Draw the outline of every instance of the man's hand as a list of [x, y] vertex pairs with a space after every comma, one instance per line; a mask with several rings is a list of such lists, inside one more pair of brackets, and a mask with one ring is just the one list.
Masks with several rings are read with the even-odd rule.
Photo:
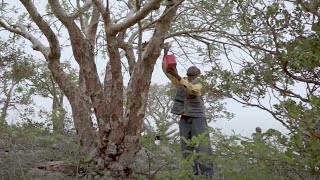
[[178, 75], [177, 69], [170, 69], [170, 68], [166, 70], [167, 72], [168, 73], [175, 77], [179, 82], [181, 79], [182, 79], [179, 74]]
[[172, 45], [173, 41], [169, 41], [171, 42], [165, 42], [163, 46], [164, 51], [167, 52], [168, 52]]

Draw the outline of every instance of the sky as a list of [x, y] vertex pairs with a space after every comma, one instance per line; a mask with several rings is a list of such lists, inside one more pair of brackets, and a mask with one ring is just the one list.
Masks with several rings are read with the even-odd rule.
[[[222, 119], [218, 119], [215, 123], [211, 123], [210, 126], [213, 127], [221, 128], [222, 132], [229, 135], [234, 133], [243, 135], [244, 136], [251, 136], [257, 126], [261, 127], [263, 132], [267, 130], [267, 129], [272, 128], [279, 130], [283, 132], [286, 132], [285, 128], [268, 113], [257, 108], [249, 107], [244, 107], [240, 104], [230, 99], [225, 99], [227, 110], [235, 114], [235, 117], [231, 120]], [[163, 73], [161, 66], [162, 56], [160, 56], [154, 69], [154, 72], [152, 78], [152, 83], [165, 84], [169, 83], [169, 81]], [[97, 60], [98, 68], [99, 72], [103, 72], [106, 62], [104, 59]], [[70, 50], [66, 49], [63, 54], [63, 59], [68, 59], [73, 56]], [[187, 72], [182, 66], [178, 64], [179, 73], [183, 75]], [[37, 52], [33, 52], [32, 54], [42, 59], [44, 58]], [[44, 101], [42, 106], [46, 107], [52, 107]], [[73, 63], [74, 67], [78, 66], [74, 63]], [[174, 47], [178, 45], [173, 44]], [[13, 4], [20, 5], [15, 3]], [[41, 7], [44, 9], [44, 6]]]
[[[235, 114], [234, 118], [230, 120], [226, 119], [217, 119], [216, 122], [211, 123], [208, 125], [215, 128], [220, 128], [222, 132], [228, 135], [235, 134], [240, 134], [244, 136], [250, 137], [255, 130], [256, 127], [261, 127], [263, 132], [271, 128], [276, 129], [282, 132], [286, 133], [287, 131], [285, 127], [281, 123], [276, 120], [268, 113], [258, 108], [252, 107], [245, 107], [241, 104], [231, 99], [225, 99], [226, 107], [228, 111]], [[168, 80], [162, 71], [161, 64], [162, 61], [160, 56], [157, 62], [154, 71], [152, 78], [152, 83], [165, 84], [170, 83], [169, 78]], [[186, 75], [186, 70], [180, 66], [179, 68], [179, 62], [177, 66], [180, 75]], [[203, 67], [201, 68], [207, 69], [207, 67]]]

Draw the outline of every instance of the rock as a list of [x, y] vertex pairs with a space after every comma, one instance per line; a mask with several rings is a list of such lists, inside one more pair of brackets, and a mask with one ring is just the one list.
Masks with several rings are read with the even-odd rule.
[[148, 165], [149, 159], [154, 157], [154, 154], [153, 154], [145, 148], [143, 146], [138, 153], [136, 155], [135, 159], [133, 163], [130, 167], [132, 168], [134, 172], [144, 174], [148, 172]]
[[59, 148], [59, 144], [56, 143], [54, 144], [50, 147], [54, 150], [60, 149]]
[[7, 143], [7, 141], [3, 139], [0, 139], [0, 145], [1, 149], [8, 146]]
[[169, 147], [165, 146], [161, 146], [160, 148], [161, 152], [162, 152], [166, 155], [172, 155], [172, 152], [171, 152]]
[[37, 165], [37, 168], [49, 171], [58, 172], [68, 175], [76, 175], [77, 167], [71, 164], [66, 163], [63, 161], [50, 161], [52, 162], [41, 163]]
[[88, 156], [88, 161], [90, 161], [94, 159], [98, 154], [98, 149], [96, 148], [91, 151], [90, 152]]
[[104, 160], [101, 158], [99, 158], [95, 160], [97, 162], [96, 167], [97, 170], [103, 170], [104, 168]]
[[94, 179], [98, 179], [96, 180], [101, 179], [101, 176], [100, 175], [96, 175], [95, 177], [94, 175]]
[[21, 155], [25, 153], [24, 152], [23, 150], [19, 150], [18, 153], [19, 154]]
[[27, 177], [31, 179], [66, 179], [64, 178], [68, 177], [68, 175], [61, 173], [57, 172], [53, 172], [40, 169], [36, 168], [34, 168], [30, 169], [26, 174], [26, 178]]
[[87, 175], [88, 180], [89, 179], [93, 179], [93, 176], [89, 174], [90, 175]]

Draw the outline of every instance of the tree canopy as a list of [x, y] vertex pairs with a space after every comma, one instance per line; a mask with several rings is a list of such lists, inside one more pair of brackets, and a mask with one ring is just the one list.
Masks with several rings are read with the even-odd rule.
[[[173, 41], [170, 51], [178, 57], [179, 65], [184, 66], [192, 64], [210, 67], [202, 76], [209, 119], [232, 118], [232, 113], [227, 112], [224, 108], [223, 100], [228, 98], [238, 103], [268, 112], [290, 132], [285, 135], [275, 130], [269, 130], [253, 140], [240, 137], [226, 137], [218, 131], [212, 130], [216, 136], [216, 151], [213, 157], [222, 161], [216, 162], [231, 165], [235, 161], [221, 160], [224, 149], [230, 156], [244, 160], [250, 168], [263, 164], [265, 177], [273, 171], [266, 168], [272, 164], [295, 173], [272, 174], [276, 177], [306, 178], [309, 174], [317, 178], [319, 174], [319, 128], [320, 124], [319, 114], [319, 62], [320, 53], [319, 38], [319, 2], [298, 0], [294, 1], [278, 0], [271, 1], [255, 0], [244, 1], [238, 0], [212, 0], [196, 2], [192, 0], [120, 0], [116, 1], [86, 0], [48, 0], [48, 2], [22, 0], [18, 2], [1, 2], [0, 29], [11, 42], [0, 42], [0, 51], [1, 101], [1, 113], [0, 124], [5, 126], [7, 112], [13, 103], [30, 104], [32, 95], [38, 94], [52, 98], [52, 110], [50, 114], [55, 130], [63, 132], [65, 117], [64, 100], [70, 103], [73, 122], [80, 146], [85, 154], [95, 154], [91, 164], [99, 173], [105, 171], [114, 178], [134, 178], [132, 163], [141, 148], [141, 133], [146, 125], [145, 120], [150, 118], [156, 121], [156, 126], [168, 133], [168, 127], [175, 123], [169, 115], [171, 88], [157, 85], [151, 86], [151, 78], [164, 46], [170, 46]], [[27, 54], [40, 53], [41, 63], [36, 62]], [[30, 52], [18, 46], [22, 44], [32, 45]], [[97, 119], [97, 128], [93, 124], [93, 119]], [[103, 77], [98, 69], [103, 69]], [[254, 158], [250, 162], [246, 157]], [[125, 84], [127, 76], [129, 81]]]

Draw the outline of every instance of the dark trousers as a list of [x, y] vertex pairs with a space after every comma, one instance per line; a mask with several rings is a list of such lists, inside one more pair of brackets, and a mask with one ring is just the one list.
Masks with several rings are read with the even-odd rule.
[[[207, 122], [205, 117], [195, 117], [181, 116], [180, 123], [179, 121], [180, 136], [185, 138], [186, 140], [190, 140], [193, 136], [197, 136], [203, 133], [207, 130]], [[194, 150], [199, 153], [205, 153], [209, 154], [212, 150], [210, 144], [208, 145], [209, 144], [200, 143], [198, 147], [187, 146], [186, 142], [181, 138], [180, 141], [181, 145], [181, 149], [183, 158], [187, 158], [191, 152], [192, 154]], [[213, 164], [212, 162], [204, 164], [205, 163], [199, 163], [198, 160], [195, 160], [195, 166], [193, 167], [196, 174], [204, 174], [210, 176], [212, 176], [214, 172], [213, 171]], [[207, 136], [208, 140], [210, 139], [209, 134], [205, 135]]]

